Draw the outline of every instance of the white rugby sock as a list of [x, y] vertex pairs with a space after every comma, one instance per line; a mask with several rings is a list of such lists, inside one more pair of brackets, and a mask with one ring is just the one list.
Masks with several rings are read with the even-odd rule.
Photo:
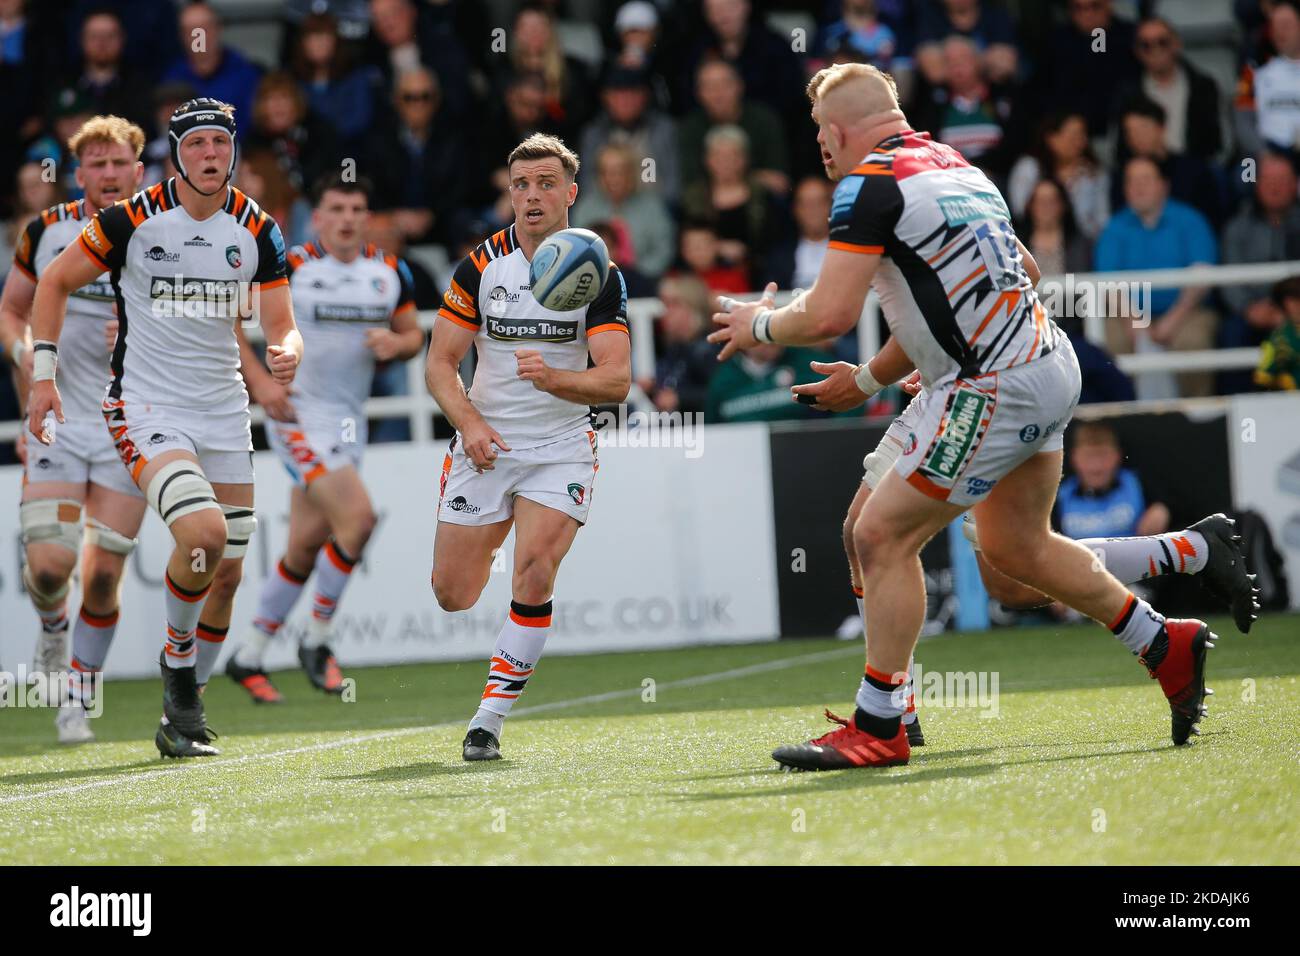
[[196, 629], [197, 646], [196, 671], [196, 681], [199, 686], [205, 685], [209, 680], [221, 651], [228, 632], [228, 627], [219, 628], [206, 625], [200, 621]]
[[330, 632], [330, 625], [343, 592], [358, 561], [358, 557], [350, 556], [339, 547], [334, 539], [330, 538], [318, 552], [315, 565], [316, 589], [313, 599], [312, 617], [302, 644], [306, 647], [317, 647], [327, 642]]
[[[901, 718], [905, 724], [915, 723], [918, 718], [915, 706], [914, 690], [911, 685], [914, 662], [914, 657], [909, 657], [906, 697], [906, 707]], [[860, 618], [862, 619], [865, 633], [865, 607], [861, 588], [854, 586], [853, 590]]]
[[1157, 535], [1137, 537], [1083, 539], [1079, 542], [1098, 556], [1108, 572], [1126, 585], [1168, 574], [1196, 574], [1205, 568], [1208, 558], [1208, 544], [1200, 533], [1191, 529]]
[[1109, 625], [1110, 631], [1135, 655], [1142, 654], [1159, 633], [1165, 622], [1164, 616], [1155, 611], [1147, 602], [1130, 594], [1121, 612]]
[[468, 728], [482, 727], [499, 736], [501, 728], [514, 703], [523, 692], [543, 651], [551, 624], [553, 599], [533, 607], [512, 600], [510, 612], [499, 635], [489, 666], [489, 673], [478, 710]]
[[195, 631], [204, 600], [210, 589], [210, 585], [196, 591], [181, 589], [172, 579], [169, 573], [165, 573], [166, 589], [164, 593], [167, 635], [165, 645], [165, 660], [168, 667], [175, 668], [194, 667], [197, 662]]
[[73, 627], [72, 642], [71, 671], [69, 681], [69, 697], [89, 708], [96, 681], [96, 675], [101, 671], [114, 636], [119, 617], [118, 608], [105, 615], [91, 614], [83, 606]]

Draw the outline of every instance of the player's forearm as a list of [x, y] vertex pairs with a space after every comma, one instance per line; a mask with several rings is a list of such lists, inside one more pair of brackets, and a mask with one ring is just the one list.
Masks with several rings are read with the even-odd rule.
[[14, 346], [21, 343], [20, 349], [27, 345], [27, 325], [25, 317], [17, 315], [13, 309], [9, 308], [7, 302], [0, 302], [0, 352], [5, 360], [16, 365], [21, 359], [21, 355], [15, 353]]
[[583, 371], [551, 370], [551, 379], [545, 390], [556, 397], [578, 404], [593, 405], [620, 403], [626, 399], [631, 385], [630, 366], [610, 364], [597, 366]]
[[418, 356], [424, 347], [425, 341], [423, 330], [417, 328], [397, 334], [400, 338], [400, 346], [394, 360], [406, 361]]
[[[41, 341], [58, 342], [64, 321], [68, 299], [72, 290], [66, 289], [57, 281], [43, 281], [38, 284], [33, 304], [30, 326], [32, 341]], [[47, 280], [54, 278], [47, 275]]]
[[854, 313], [842, 306], [825, 300], [814, 289], [799, 296], [786, 306], [772, 311], [768, 332], [774, 342], [786, 345], [809, 345], [838, 337], [853, 328], [857, 323], [860, 313]]
[[241, 362], [240, 370], [249, 392], [255, 401], [261, 401], [260, 397], [263, 393], [265, 387], [273, 382], [271, 374], [256, 351], [247, 341], [241, 333], [238, 337], [239, 341]]
[[481, 415], [470, 401], [459, 374], [458, 363], [436, 355], [431, 356], [426, 371], [426, 386], [450, 424], [459, 431], [463, 431], [471, 423], [481, 419]]
[[869, 360], [867, 364], [873, 378], [883, 386], [898, 382], [915, 370], [915, 363], [909, 358], [895, 339], [891, 337], [876, 355]]

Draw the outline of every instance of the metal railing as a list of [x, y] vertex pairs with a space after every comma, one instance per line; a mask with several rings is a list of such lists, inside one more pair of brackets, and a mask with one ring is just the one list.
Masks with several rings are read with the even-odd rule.
[[[1101, 273], [1077, 273], [1067, 277], [1077, 291], [1089, 284], [1097, 286], [1123, 284], [1130, 286], [1143, 284], [1158, 289], [1209, 286], [1254, 285], [1271, 283], [1300, 273], [1300, 260], [1276, 263]], [[1120, 355], [1114, 361], [1124, 373], [1215, 371], [1254, 368], [1259, 361], [1259, 351], [1255, 347]], [[413, 441], [429, 441], [433, 435], [433, 419], [441, 412], [424, 385], [424, 362], [417, 358], [405, 363], [408, 394], [368, 399], [365, 414], [371, 418], [408, 418]], [[629, 299], [628, 314], [631, 331], [633, 379], [653, 378], [655, 363], [653, 321], [664, 309], [658, 298]], [[858, 326], [859, 350], [862, 356], [872, 356], [880, 349], [879, 299], [873, 291], [867, 298]], [[1096, 312], [1084, 317], [1084, 334], [1089, 340], [1104, 347], [1106, 315]], [[12, 441], [18, 434], [19, 422], [0, 422], [0, 441]], [[419, 313], [419, 323], [426, 331], [432, 328], [437, 312], [432, 310]], [[1066, 276], [1044, 276], [1040, 288], [1052, 283], [1066, 283]], [[251, 409], [254, 423], [265, 421], [261, 407]], [[793, 293], [783, 292], [777, 295], [778, 305], [789, 301]], [[632, 398], [647, 403], [644, 394], [634, 385]], [[250, 339], [257, 340], [259, 329], [248, 329]]]

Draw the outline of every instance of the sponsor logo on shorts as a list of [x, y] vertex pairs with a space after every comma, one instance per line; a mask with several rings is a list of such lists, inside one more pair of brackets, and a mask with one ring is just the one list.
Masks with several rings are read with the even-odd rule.
[[167, 252], [162, 246], [154, 246], [144, 253], [146, 259], [157, 262], [178, 262], [180, 259], [180, 254]]
[[471, 504], [462, 496], [459, 495], [447, 502], [447, 506], [450, 510], [472, 515], [480, 514], [481, 508]]
[[152, 445], [156, 445], [168, 442], [175, 442], [178, 436], [160, 433], [153, 433], [148, 440], [148, 444]]
[[43, 470], [50, 468], [52, 464], [51, 459], [43, 457], [36, 461], [36, 467]]
[[1029, 424], [1022, 428], [1019, 433], [1020, 440], [1025, 443], [1030, 443], [1036, 440], [1040, 434], [1040, 427], [1036, 424]]
[[925, 465], [928, 471], [943, 478], [952, 479], [959, 474], [970, 453], [981, 425], [981, 419], [988, 400], [985, 396], [971, 390], [960, 388], [953, 393], [946, 427], [942, 435], [937, 437]]
[[242, 264], [242, 257], [238, 245], [231, 245], [226, 247], [225, 256], [228, 263], [232, 268], [238, 269]]
[[967, 495], [974, 496], [983, 495], [989, 492], [996, 483], [997, 479], [990, 480], [977, 477], [969, 477], [967, 480]]
[[577, 505], [582, 505], [585, 497], [585, 487], [579, 483], [569, 483], [567, 487], [568, 493]]

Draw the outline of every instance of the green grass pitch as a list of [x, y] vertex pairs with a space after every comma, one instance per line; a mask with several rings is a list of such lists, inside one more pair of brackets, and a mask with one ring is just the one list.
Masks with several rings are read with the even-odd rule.
[[471, 863], [987, 863], [1062, 864], [1297, 863], [1300, 791], [1296, 720], [1300, 712], [1300, 618], [1273, 616], [1242, 637], [1223, 618], [1212, 622], [1221, 639], [1210, 657], [1211, 713], [1191, 747], [1171, 746], [1167, 704], [1136, 661], [1098, 627], [1085, 626], [946, 635], [921, 644], [917, 659], [929, 671], [997, 671], [999, 715], [989, 719], [976, 708], [922, 708], [928, 743], [901, 769], [813, 774], [781, 774], [768, 755], [773, 746], [824, 732], [823, 705], [847, 715], [863, 663], [859, 644], [813, 641], [545, 659], [503, 737], [504, 761], [467, 766], [459, 757], [460, 740], [485, 676], [484, 662], [357, 669], [355, 703], [319, 696], [298, 672], [278, 675], [286, 705], [257, 709], [223, 675], [215, 677], [206, 702], [224, 755], [208, 761], [162, 762], [151, 743], [161, 697], [157, 681], [110, 683], [95, 745], [59, 748], [49, 710], [0, 710], [0, 864]]

